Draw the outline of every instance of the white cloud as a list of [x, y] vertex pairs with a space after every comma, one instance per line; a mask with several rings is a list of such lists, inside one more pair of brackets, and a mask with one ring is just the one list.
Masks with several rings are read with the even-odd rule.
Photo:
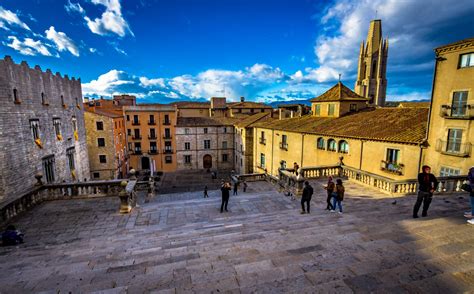
[[72, 54], [77, 57], [79, 57], [79, 50], [78, 48], [72, 40], [65, 33], [61, 32], [57, 32], [54, 27], [55, 26], [51, 26], [48, 30], [45, 31], [46, 37], [48, 39], [54, 42], [58, 51], [68, 51]]
[[17, 26], [29, 31], [31, 31], [31, 30], [28, 25], [19, 19], [18, 15], [9, 10], [5, 9], [1, 6], [0, 7], [0, 27], [5, 28], [3, 29], [10, 30], [7, 26], [7, 24], [11, 26]]
[[129, 79], [128, 75], [123, 71], [115, 70], [115, 69], [99, 76], [97, 80], [93, 80], [88, 83], [82, 83], [82, 90], [84, 94], [88, 95], [97, 94], [95, 95], [107, 96], [113, 94], [115, 89], [119, 86], [134, 84], [134, 81]]
[[150, 79], [146, 77], [141, 77], [139, 78], [140, 82], [140, 85], [144, 87], [151, 87], [156, 86], [165, 87], [165, 80], [162, 78], [154, 78]]
[[65, 6], [65, 8], [68, 13], [72, 13], [76, 12], [82, 14], [86, 13], [85, 12], [85, 11], [79, 3], [73, 3], [69, 0], [68, 1], [68, 2]]
[[89, 48], [89, 52], [92, 53], [96, 53], [97, 51], [97, 49], [95, 48]]
[[[101, 35], [115, 34], [123, 38], [127, 34], [131, 34], [133, 37], [133, 33], [130, 28], [128, 23], [124, 18], [122, 14], [120, 0], [91, 0], [92, 3], [96, 5], [103, 5], [106, 9], [104, 13], [102, 13], [101, 17], [93, 19], [93, 20], [86, 15], [83, 17], [86, 21], [88, 27], [93, 33]], [[85, 14], [83, 8], [81, 14]]]
[[4, 42], [3, 44], [19, 52], [20, 54], [32, 56], [38, 55], [49, 56], [53, 56], [48, 49], [45, 44], [38, 40], [34, 40], [30, 38], [26, 38], [22, 41], [17, 38], [18, 37], [13, 36], [9, 36], [8, 39], [11, 40], [11, 43]]

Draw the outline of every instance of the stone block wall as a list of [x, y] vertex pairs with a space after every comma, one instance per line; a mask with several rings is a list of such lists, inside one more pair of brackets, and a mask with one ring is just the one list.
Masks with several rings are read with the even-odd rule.
[[[25, 61], [16, 65], [8, 55], [0, 61], [0, 202], [13, 200], [33, 187], [36, 182], [34, 177], [36, 173], [45, 173], [43, 169], [43, 158], [54, 155], [54, 164], [55, 182], [89, 179], [89, 169], [85, 131], [81, 84], [80, 79], [70, 78], [59, 73], [54, 74], [48, 69], [44, 73], [38, 65], [31, 69]], [[42, 149], [35, 143], [30, 123], [31, 119], [39, 122], [39, 133]], [[69, 148], [74, 148], [74, 161], [75, 165], [74, 174], [69, 167], [66, 152]], [[53, 117], [60, 120], [61, 138], [57, 138], [53, 124]], [[74, 118], [77, 126], [77, 134], [73, 134]]]

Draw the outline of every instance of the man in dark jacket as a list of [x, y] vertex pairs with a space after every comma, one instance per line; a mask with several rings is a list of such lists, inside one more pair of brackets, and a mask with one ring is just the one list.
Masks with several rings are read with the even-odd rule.
[[[302, 210], [301, 214], [310, 213], [310, 203], [312, 196], [313, 192], [313, 188], [310, 185], [308, 181], [305, 181], [303, 190], [301, 202]], [[305, 211], [305, 201], [307, 204], [307, 211]]]
[[227, 213], [227, 207], [230, 195], [231, 186], [230, 183], [227, 182], [223, 184], [221, 188], [222, 199], [220, 212], [223, 213], [224, 208]]
[[419, 173], [418, 178], [418, 194], [416, 202], [414, 207], [413, 214], [413, 218], [418, 218], [418, 212], [421, 205], [423, 203], [422, 217], [426, 217], [428, 209], [432, 200], [433, 194], [436, 189], [438, 185], [438, 182], [436, 178], [431, 172], [431, 168], [426, 165], [422, 167], [422, 173]]

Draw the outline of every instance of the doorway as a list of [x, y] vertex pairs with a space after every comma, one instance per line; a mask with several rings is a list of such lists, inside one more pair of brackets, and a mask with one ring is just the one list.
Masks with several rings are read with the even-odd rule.
[[211, 155], [208, 155], [208, 154], [203, 157], [203, 167], [204, 169], [208, 169], [212, 168], [212, 159]]
[[150, 161], [148, 157], [142, 157], [141, 160], [141, 164], [142, 170], [150, 170]]

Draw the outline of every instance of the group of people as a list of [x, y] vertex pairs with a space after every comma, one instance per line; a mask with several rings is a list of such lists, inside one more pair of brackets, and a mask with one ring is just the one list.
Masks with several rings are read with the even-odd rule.
[[[332, 212], [336, 212], [336, 208], [338, 208], [341, 215], [343, 211], [342, 205], [342, 201], [344, 200], [345, 187], [344, 189], [343, 183], [341, 179], [337, 179], [335, 184], [332, 176], [329, 176], [327, 185], [323, 188], [327, 191], [327, 205], [326, 209]], [[310, 213], [310, 202], [312, 198], [313, 190], [311, 186], [308, 181], [305, 181], [302, 195], [301, 202], [302, 209], [301, 214]]]

